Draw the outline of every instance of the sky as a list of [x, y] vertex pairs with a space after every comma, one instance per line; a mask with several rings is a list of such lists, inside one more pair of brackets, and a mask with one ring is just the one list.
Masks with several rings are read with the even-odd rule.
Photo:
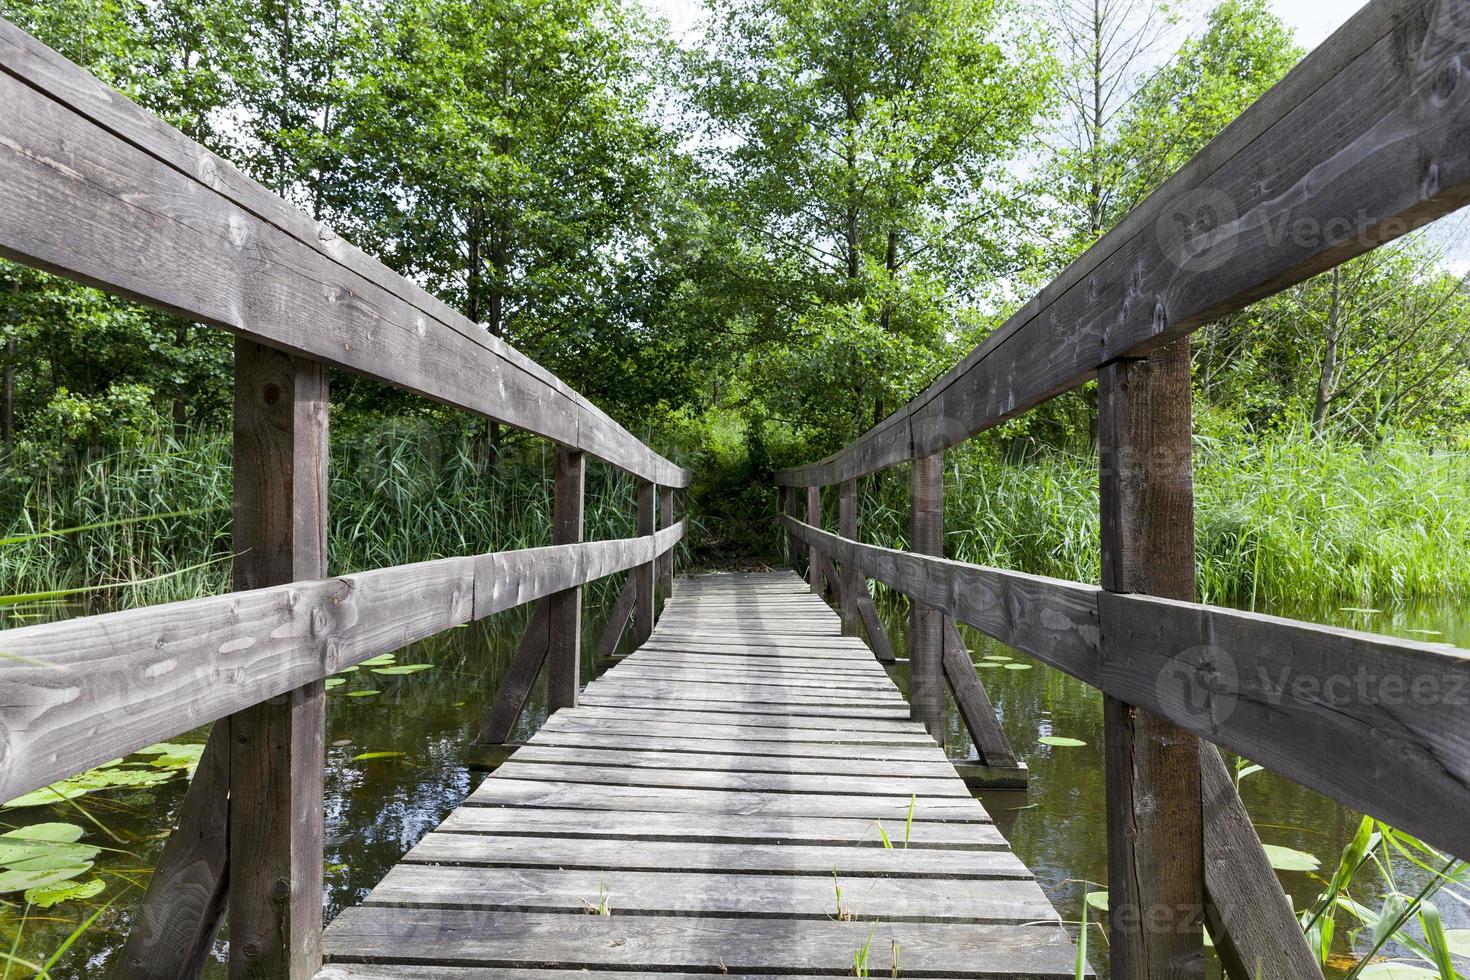
[[[1363, 5], [1363, 0], [1271, 0], [1275, 11], [1296, 30], [1299, 41], [1306, 47], [1316, 47]], [[691, 30], [701, 8], [700, 0], [643, 0], [647, 7], [668, 19], [676, 36], [683, 37]]]

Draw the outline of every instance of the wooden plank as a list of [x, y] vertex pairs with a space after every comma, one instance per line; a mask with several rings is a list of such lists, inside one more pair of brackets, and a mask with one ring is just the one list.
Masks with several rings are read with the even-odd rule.
[[850, 671], [833, 671], [822, 673], [799, 671], [778, 672], [774, 670], [743, 669], [738, 668], [719, 670], [672, 664], [651, 664], [636, 657], [627, 657], [618, 665], [616, 675], [604, 677], [608, 684], [697, 684], [701, 686], [740, 687], [754, 684], [820, 692], [886, 694], [899, 695], [889, 678]]
[[836, 889], [840, 887], [842, 913], [856, 920], [895, 922], [952, 922], [1019, 925], [1056, 920], [1056, 914], [1034, 882], [839, 876], [837, 884], [831, 877], [672, 872], [547, 870], [535, 868], [430, 867], [406, 863], [393, 869], [363, 904], [380, 907], [471, 909], [497, 911], [589, 913], [605, 906], [611, 915], [687, 915], [825, 921], [839, 915]]
[[888, 777], [900, 778], [913, 776], [953, 779], [955, 770], [945, 759], [902, 760], [866, 758], [855, 754], [846, 758], [778, 756], [747, 754], [716, 753], [707, 747], [704, 752], [689, 751], [679, 752], [592, 747], [574, 748], [533, 742], [517, 750], [512, 761], [519, 763], [548, 763], [585, 766], [593, 769], [604, 766], [645, 767], [676, 771], [685, 770]]
[[[600, 810], [591, 815], [586, 811], [547, 808], [466, 806], [456, 809], [438, 829], [443, 833], [472, 833], [561, 839], [604, 838], [631, 841], [650, 840], [723, 843], [798, 843], [882, 848], [879, 826], [894, 836], [895, 846], [903, 846], [904, 821], [886, 824], [878, 820], [831, 816], [776, 816], [723, 813], [715, 820], [705, 813]], [[966, 822], [948, 823], [918, 819], [908, 826], [910, 848], [1004, 850], [1007, 844], [993, 824]]]
[[[683, 533], [683, 522], [650, 538], [632, 538], [447, 559], [1, 631], [0, 648], [11, 658], [0, 676], [0, 699], [7, 707], [0, 743], [7, 765], [0, 768], [0, 798], [9, 799], [257, 703], [453, 627], [631, 567], [674, 545]], [[107, 737], [98, 738], [98, 722], [105, 717]]]
[[892, 795], [906, 799], [916, 794], [931, 796], [970, 796], [963, 783], [951, 776], [933, 777], [894, 775], [883, 777], [724, 770], [657, 769], [648, 767], [600, 766], [522, 761], [519, 751], [488, 779], [497, 778], [595, 784], [601, 787], [620, 786], [739, 790], [757, 792], [804, 793], [821, 794]]
[[[673, 698], [664, 699], [592, 692], [582, 700], [589, 707], [606, 707], [640, 709], [660, 714], [667, 720], [686, 720], [681, 716], [691, 714], [708, 714], [716, 722], [740, 721], [749, 725], [757, 717], [787, 719], [791, 717], [792, 705], [755, 702], [733, 703], [719, 699]], [[827, 721], [831, 719], [842, 719], [896, 723], [908, 721], [908, 711], [900, 705], [889, 707], [854, 705], [805, 705], [793, 727], [803, 727], [813, 721]]]
[[[1110, 962], [1120, 976], [1157, 980], [1205, 976], [1202, 930], [1205, 904], [1199, 742], [1172, 721], [1112, 696], [1104, 697], [1104, 748], [1107, 816]], [[1108, 592], [1145, 592], [1192, 600], [1195, 587], [1190, 354], [1187, 340], [1142, 359], [1108, 365], [1099, 376], [1099, 420], [1102, 586]]]
[[1319, 980], [1324, 976], [1297, 920], [1291, 900], [1284, 891], [1254, 829], [1231, 776], [1217, 750], [1207, 745], [1200, 753], [1204, 828], [1203, 842], [1207, 924], [1217, 952], [1231, 980]]
[[[653, 632], [655, 621], [654, 564], [652, 560], [634, 567], [631, 575], [635, 582], [634, 632], [635, 644], [642, 645]], [[639, 481], [637, 487], [637, 528], [639, 535], [652, 535], [655, 530], [655, 505], [656, 485], [647, 481]]]
[[491, 706], [473, 743], [477, 746], [501, 745], [509, 740], [526, 705], [548, 654], [550, 635], [551, 596], [537, 603], [520, 642], [502, 678]]
[[628, 626], [636, 596], [636, 584], [633, 576], [629, 575], [613, 606], [596, 648], [594, 662], [600, 662], [614, 655]]
[[[1186, 729], [1360, 811], [1366, 812], [1453, 854], [1470, 853], [1470, 825], [1454, 816], [1470, 811], [1470, 651], [1154, 597], [1106, 595], [1100, 602], [1107, 637], [1103, 684], [1118, 697], [1168, 717]], [[1354, 765], [1324, 765], [1322, 760], [1342, 757], [1347, 752]]]
[[582, 450], [644, 478], [670, 485], [687, 486], [690, 474], [662, 458], [542, 368], [336, 235], [10, 24], [0, 20], [0, 128], [7, 136], [0, 154], [0, 183], [14, 191], [0, 207], [0, 253], [259, 340], [276, 348], [339, 366]]
[[221, 720], [211, 732], [179, 811], [177, 826], [170, 835], [148, 881], [147, 891], [136, 911], [113, 973], [116, 980], [150, 980], [163, 977], [198, 978], [212, 954], [216, 935], [224, 913], [227, 892], [230, 740], [228, 720]]
[[[1437, 79], [1455, 74], [1470, 32], [1455, 4], [1418, 0], [1390, 0], [1369, 4], [965, 359], [909, 403], [850, 445], [821, 462], [778, 472], [777, 483], [798, 487], [836, 483], [943, 450], [1088, 380], [1105, 363], [1161, 347], [1200, 326], [1455, 210], [1470, 200], [1470, 96], [1461, 89], [1439, 95]], [[1271, 193], [1261, 193], [1261, 174], [1270, 174]], [[1433, 184], [1423, 183], [1426, 165], [1435, 171]]]
[[749, 738], [736, 740], [683, 737], [653, 733], [632, 735], [613, 732], [543, 729], [530, 740], [529, 745], [546, 745], [570, 748], [601, 748], [674, 754], [719, 752], [756, 758], [891, 761], [899, 765], [906, 761], [919, 761], [948, 764], [936, 747], [916, 744], [845, 743], [781, 739], [766, 740]]
[[[775, 793], [731, 790], [700, 790], [659, 787], [604, 786], [590, 794], [585, 784], [488, 778], [466, 799], [466, 805], [564, 808], [583, 811], [618, 810], [775, 816], [807, 816], [894, 821], [901, 826], [909, 816], [911, 799], [902, 797]], [[913, 801], [914, 821], [941, 821], [990, 823], [990, 817], [976, 800], [953, 797], [919, 797]]]
[[[659, 527], [670, 527], [674, 521], [674, 487], [659, 484]], [[658, 565], [659, 593], [666, 599], [673, 595], [673, 553], [669, 552], [660, 557]]]
[[953, 621], [946, 617], [943, 622], [943, 668], [962, 718], [983, 764], [995, 768], [1017, 768], [1020, 764], [1009, 743], [963, 639]]
[[[867, 595], [866, 584], [857, 572], [845, 565], [840, 570], [842, 577], [842, 603], [840, 607], [842, 633], [857, 637], [861, 623], [861, 615], [858, 605], [858, 592]], [[839, 483], [839, 534], [853, 540], [859, 540], [857, 487], [855, 479]]]
[[[566, 972], [556, 969], [423, 966], [408, 964], [341, 964], [327, 964], [318, 975], [318, 980], [566, 980]], [[633, 972], [621, 970], [598, 970], [598, 980], [708, 980], [708, 975], [665, 971], [653, 972]], [[816, 975], [787, 975], [788, 980], [817, 980]], [[756, 980], [756, 976], [735, 974], [731, 980]], [[913, 976], [910, 980], [928, 980]]]
[[939, 923], [795, 922], [787, 920], [653, 916], [607, 916], [427, 909], [357, 908], [344, 911], [330, 931], [330, 949], [334, 960], [415, 962], [445, 966], [472, 964], [487, 966], [555, 965], [563, 969], [617, 967], [766, 973], [787, 970], [807, 970], [835, 974], [851, 969], [854, 951], [870, 939], [877, 970], [886, 975], [890, 969], [890, 950], [897, 943], [906, 976], [926, 973], [1013, 978], [1017, 975], [1062, 979], [1073, 977], [1073, 947], [1058, 925], [1010, 926]]
[[[231, 978], [309, 980], [321, 966], [324, 821], [325, 693], [322, 679], [314, 680], [230, 716], [228, 899]], [[328, 375], [327, 368], [241, 339], [236, 341], [233, 462], [235, 586], [245, 590], [295, 581], [321, 579], [326, 573], [328, 426]]]
[[764, 874], [812, 875], [831, 885], [833, 875], [880, 875], [895, 878], [1010, 880], [1031, 881], [1031, 872], [1009, 851], [941, 850], [786, 844], [647, 841], [631, 848], [625, 841], [598, 839], [560, 840], [554, 849], [537, 839], [434, 832], [424, 837], [403, 859], [404, 864], [440, 864], [483, 867], [549, 867], [569, 870], [716, 871]]
[[[580, 668], [582, 639], [581, 622], [582, 593], [579, 586], [551, 594], [546, 600], [548, 643], [546, 656], [548, 708], [576, 707], [580, 686]], [[553, 543], [557, 545], [576, 544], [582, 542], [586, 463], [584, 453], [557, 447], [553, 510]]]
[[785, 723], [762, 716], [727, 722], [711, 721], [695, 725], [686, 719], [663, 721], [644, 711], [622, 714], [615, 711], [581, 706], [572, 717], [564, 710], [552, 716], [542, 730], [573, 731], [660, 735], [719, 740], [825, 741], [835, 744], [892, 744], [930, 746], [934, 744], [924, 731], [907, 723], [899, 724], [881, 723], [865, 724], [860, 731], [851, 726], [834, 727], [829, 721], [813, 719], [804, 725]]
[[672, 653], [645, 649], [620, 659], [620, 664], [630, 670], [649, 672], [657, 671], [675, 674], [697, 674], [723, 678], [757, 675], [775, 680], [782, 679], [848, 680], [855, 684], [878, 685], [891, 682], [882, 668], [855, 658], [835, 661], [828, 658], [809, 658], [794, 656], [782, 658], [730, 656], [711, 654]]
[[864, 630], [875, 657], [880, 663], [894, 663], [896, 659], [893, 646], [871, 595], [865, 588], [858, 592], [855, 599]]
[[628, 675], [624, 677], [606, 677], [588, 692], [602, 698], [617, 697], [702, 700], [726, 700], [732, 703], [741, 702], [800, 705], [813, 704], [841, 705], [901, 709], [906, 707], [901, 695], [893, 688], [852, 689], [797, 687], [765, 684], [758, 678], [750, 678], [740, 682], [724, 683], [693, 680], [655, 679]]
[[[811, 592], [820, 597], [825, 594], [826, 588], [820, 564], [820, 552], [807, 541], [806, 551], [808, 562], [807, 577]], [[814, 527], [820, 528], [823, 522], [822, 515], [822, 489], [820, 485], [813, 485], [806, 488], [806, 523]]]
[[[910, 604], [909, 628], [910, 684], [909, 696], [912, 718], [922, 722], [940, 744], [944, 744], [947, 731], [944, 688], [942, 613], [929, 605], [920, 597], [915, 597]], [[944, 557], [944, 499], [943, 452], [913, 460], [911, 468], [911, 495], [910, 548], [914, 553]]]
[[792, 524], [791, 531], [804, 540], [814, 542], [840, 560], [852, 562], [868, 576], [1094, 686], [1100, 686], [1100, 633], [1097, 610], [1098, 587], [983, 567], [850, 541], [804, 524]]

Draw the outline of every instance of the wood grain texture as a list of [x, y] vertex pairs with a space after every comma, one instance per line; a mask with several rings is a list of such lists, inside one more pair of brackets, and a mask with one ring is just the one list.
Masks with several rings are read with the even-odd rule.
[[[635, 582], [634, 627], [634, 641], [640, 645], [648, 639], [654, 629], [656, 608], [654, 559], [635, 566], [631, 574]], [[640, 536], [652, 535], [655, 531], [656, 484], [640, 480], [637, 489], [637, 531]]]
[[[910, 685], [910, 704], [913, 717], [923, 723], [942, 745], [946, 735], [943, 654], [943, 614], [916, 596], [910, 604], [909, 629]], [[910, 495], [910, 548], [913, 553], [944, 557], [944, 495], [943, 452], [914, 460], [911, 468]]]
[[788, 528], [795, 537], [830, 552], [840, 561], [850, 562], [868, 576], [1097, 687], [1100, 680], [1100, 632], [1097, 616], [1097, 587], [994, 569], [850, 541], [799, 522], [788, 522]]
[[451, 628], [647, 562], [678, 542], [686, 525], [682, 522], [649, 538], [620, 539], [441, 560], [9, 630], [0, 632], [0, 650], [15, 658], [0, 675], [0, 755], [0, 798], [9, 799], [317, 680], [350, 666]]
[[687, 486], [690, 474], [659, 456], [550, 373], [339, 237], [7, 22], [0, 22], [0, 182], [13, 191], [0, 206], [0, 253], [209, 324], [222, 326], [280, 349], [345, 368], [539, 435], [665, 485]]
[[[309, 980], [321, 966], [324, 823], [325, 693], [322, 678], [313, 680], [233, 714], [227, 721], [230, 744], [228, 846], [229, 974], [233, 980]], [[328, 388], [326, 367], [239, 338], [236, 343], [233, 465], [235, 585], [242, 590], [324, 577], [327, 568]]]
[[1072, 977], [1072, 949], [1064, 931], [1056, 925], [996, 926], [958, 924], [837, 922], [656, 916], [610, 916], [364, 907], [345, 911], [332, 928], [333, 958], [346, 961], [388, 961], [442, 965], [556, 966], [562, 969], [625, 967], [656, 970], [685, 969], [718, 972], [803, 970], [832, 974], [851, 968], [853, 954], [871, 934], [876, 961], [887, 974], [891, 945], [896, 942], [912, 976], [961, 974], [978, 977], [1043, 977], [1061, 980]]
[[636, 584], [634, 578], [630, 573], [613, 605], [598, 641], [594, 655], [594, 662], [600, 662], [613, 656], [620, 644], [631, 617], [636, 596]]
[[[548, 706], [551, 710], [562, 707], [575, 707], [580, 689], [580, 669], [582, 638], [582, 593], [579, 585], [553, 594], [546, 599], [548, 643], [546, 651]], [[553, 506], [553, 543], [558, 545], [579, 544], [583, 538], [586, 459], [581, 452], [558, 448], [556, 455], [555, 484]], [[669, 558], [667, 552], [659, 561]]]
[[[659, 506], [658, 527], [664, 528], [672, 526], [674, 522], [675, 496], [675, 487], [660, 484], [658, 490]], [[674, 554], [671, 550], [663, 554], [658, 560], [658, 587], [659, 595], [666, 599], [673, 594]]]
[[1321, 980], [1322, 971], [1306, 940], [1289, 897], [1285, 893], [1238, 794], [1234, 779], [1216, 749], [1206, 745], [1200, 753], [1204, 830], [1203, 840], [1207, 925], [1229, 980]]
[[[1107, 693], [1104, 700], [1104, 747], [1107, 817], [1110, 962], [1119, 975], [1142, 980], [1175, 980], [1206, 975], [1202, 931], [1205, 907], [1199, 741], [1172, 721]], [[1143, 358], [1110, 364], [1100, 373], [1098, 389], [1102, 584], [1108, 592], [1146, 592], [1193, 600], [1195, 587], [1190, 354], [1187, 339]]]
[[949, 684], [957, 707], [975, 746], [980, 761], [989, 767], [1016, 768], [1020, 763], [1010, 745], [972, 659], [969, 650], [953, 621], [945, 617], [942, 627], [944, 675]]
[[[841, 603], [839, 609], [842, 632], [846, 635], [857, 636], [861, 627], [861, 616], [858, 594], [867, 595], [867, 586], [859, 573], [845, 565], [839, 571], [842, 578]], [[847, 480], [838, 485], [839, 513], [839, 532], [843, 537], [853, 540], [860, 540], [858, 506], [857, 484], [855, 480]]]
[[1104, 363], [1156, 349], [1221, 316], [1396, 238], [1470, 201], [1470, 91], [1464, 68], [1470, 48], [1470, 22], [1460, 4], [1435, 0], [1380, 0], [1367, 6], [961, 362], [910, 402], [844, 449], [820, 462], [778, 472], [776, 482], [797, 487], [838, 483], [948, 448], [1090, 379]]
[[535, 682], [548, 656], [550, 637], [550, 605], [552, 597], [547, 597], [538, 603], [504, 674], [474, 744], [481, 746], [500, 745], [509, 740], [534, 688]]
[[223, 917], [228, 887], [229, 767], [231, 749], [228, 718], [214, 724], [179, 811], [177, 825], [170, 835], [149, 878], [146, 894], [135, 912], [130, 930], [112, 973], [115, 980], [170, 980], [199, 977], [213, 951], [214, 941]]
[[[819, 597], [825, 594], [826, 586], [820, 567], [820, 551], [803, 538], [808, 564], [807, 579], [811, 592]], [[822, 508], [822, 488], [819, 484], [806, 487], [806, 524], [819, 529], [823, 524]]]

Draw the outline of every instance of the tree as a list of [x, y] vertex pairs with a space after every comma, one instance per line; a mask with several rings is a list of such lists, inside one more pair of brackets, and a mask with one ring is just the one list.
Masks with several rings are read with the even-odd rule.
[[1006, 195], [1006, 162], [1015, 158], [1034, 132], [1052, 66], [1042, 46], [1005, 0], [859, 0], [853, 3], [735, 0], [712, 4], [710, 32], [688, 68], [688, 92], [709, 123], [704, 132], [708, 163], [725, 189], [724, 213], [762, 261], [744, 270], [763, 281], [731, 287], [749, 295], [767, 294], [766, 310], [750, 314], [755, 345], [748, 363], [770, 415], [806, 430], [827, 446], [846, 440], [875, 421], [931, 377], [957, 335], [967, 332], [961, 303], [984, 295], [1005, 271], [1014, 267], [1027, 237], [993, 230], [1025, 210], [1025, 202]]

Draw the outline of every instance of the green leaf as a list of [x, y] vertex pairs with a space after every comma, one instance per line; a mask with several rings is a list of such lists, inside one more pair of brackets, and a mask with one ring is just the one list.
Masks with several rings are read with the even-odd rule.
[[417, 663], [415, 664], [408, 664], [390, 667], [378, 668], [373, 669], [372, 673], [384, 675], [405, 675], [414, 673], [425, 670], [432, 669], [434, 665], [423, 663]]
[[1359, 980], [1439, 980], [1440, 976], [1438, 972], [1415, 965], [1400, 963], [1383, 962], [1369, 965], [1358, 973]]
[[1057, 747], [1082, 747], [1087, 745], [1087, 742], [1073, 738], [1060, 736], [1042, 736], [1037, 739], [1040, 744]]
[[1470, 958], [1470, 929], [1452, 929], [1445, 932], [1446, 941], [1452, 954], [1456, 956]]
[[1004, 665], [1005, 669], [1009, 670], [1020, 671], [1028, 670], [1032, 669], [1032, 665], [1020, 663], [1009, 663]]
[[34, 887], [27, 890], [24, 896], [26, 901], [40, 908], [48, 908], [67, 901], [79, 901], [94, 897], [104, 891], [105, 883], [101, 878], [94, 878], [84, 882], [69, 881], [45, 886]]
[[81, 876], [93, 868], [91, 862], [71, 867], [60, 867], [43, 870], [30, 870], [8, 869], [0, 872], [0, 894], [5, 894], [49, 886]]
[[324, 685], [325, 689], [330, 690], [346, 684], [348, 680], [338, 677], [330, 677], [325, 680]]
[[1320, 869], [1320, 861], [1314, 855], [1279, 845], [1263, 844], [1271, 867], [1279, 871], [1314, 871]]
[[384, 654], [361, 662], [358, 666], [362, 666], [369, 667], [390, 665], [396, 662], [396, 656], [393, 654]]
[[347, 692], [347, 697], [361, 698], [375, 696], [379, 695], [381, 692], [377, 690], [359, 690], [355, 691]]
[[1086, 893], [1085, 900], [1087, 905], [1098, 911], [1105, 912], [1109, 911], [1109, 893], [1106, 891], [1090, 891]]
[[405, 755], [405, 752], [393, 751], [374, 751], [359, 754], [353, 757], [351, 761], [362, 761], [400, 757]]

